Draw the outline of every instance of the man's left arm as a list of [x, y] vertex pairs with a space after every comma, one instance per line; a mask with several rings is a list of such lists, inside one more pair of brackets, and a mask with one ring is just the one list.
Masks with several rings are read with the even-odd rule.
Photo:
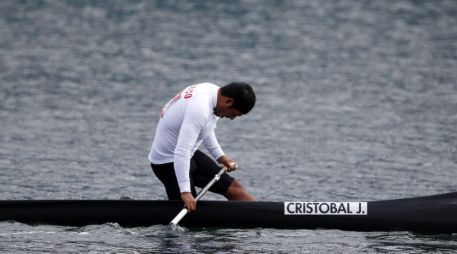
[[215, 134], [214, 129], [208, 136], [204, 138], [202, 143], [214, 159], [218, 160], [217, 159], [224, 155], [224, 153], [222, 149], [219, 144]]
[[204, 139], [203, 140], [203, 144], [213, 158], [217, 160], [217, 162], [223, 165], [228, 168], [228, 172], [235, 170], [232, 165], [236, 164], [233, 160], [226, 155], [225, 155], [218, 142], [215, 134], [213, 129], [213, 131]]

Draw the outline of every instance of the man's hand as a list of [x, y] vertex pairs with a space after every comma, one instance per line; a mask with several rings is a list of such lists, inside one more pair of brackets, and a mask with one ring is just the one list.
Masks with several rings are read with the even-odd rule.
[[225, 155], [223, 155], [217, 159], [218, 163], [222, 164], [223, 165], [227, 168], [227, 172], [230, 172], [236, 170], [236, 162], [232, 160], [232, 159]]
[[197, 202], [195, 198], [194, 198], [190, 192], [182, 192], [181, 194], [181, 198], [184, 203], [185, 208], [190, 212], [192, 212], [196, 210], [196, 202]]

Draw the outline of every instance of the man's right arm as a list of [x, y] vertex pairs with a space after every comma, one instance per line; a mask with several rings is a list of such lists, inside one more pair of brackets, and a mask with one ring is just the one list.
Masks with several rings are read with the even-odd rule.
[[187, 121], [185, 120], [181, 127], [177, 144], [174, 154], [174, 168], [181, 194], [181, 198], [184, 203], [184, 205], [190, 213], [196, 209], [196, 201], [191, 192], [190, 180], [189, 176], [191, 153], [192, 149], [195, 144], [198, 137], [199, 129], [197, 124], [192, 121]]
[[189, 211], [195, 210], [196, 205], [196, 201], [191, 193], [190, 178], [189, 174], [190, 166], [191, 154], [197, 141], [199, 135], [202, 129], [203, 123], [205, 122], [204, 115], [198, 105], [189, 104], [186, 110], [188, 112], [184, 118], [181, 126], [177, 143], [174, 153], [174, 168], [181, 194], [181, 198]]
[[190, 192], [190, 182], [189, 173], [190, 165], [191, 153], [196, 142], [201, 128], [198, 123], [194, 122], [193, 120], [189, 120], [185, 119], [181, 127], [176, 147], [174, 153], [174, 166], [177, 179], [179, 187], [181, 192]]

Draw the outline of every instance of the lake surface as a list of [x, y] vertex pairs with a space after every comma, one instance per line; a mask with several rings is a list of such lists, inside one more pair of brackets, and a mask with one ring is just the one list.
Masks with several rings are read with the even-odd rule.
[[[4, 1], [0, 1], [0, 199], [117, 199], [124, 197], [139, 199], [165, 199], [165, 191], [151, 171], [147, 158], [161, 106], [185, 86], [201, 82], [211, 82], [221, 85], [234, 81], [247, 81], [255, 87], [258, 102], [251, 114], [232, 120], [220, 119], [216, 132], [224, 151], [239, 163], [241, 169], [233, 173], [259, 200], [272, 201], [310, 200], [321, 201], [351, 201], [393, 199], [456, 191], [457, 163], [457, 1], [445, 1], [267, 1]], [[346, 232], [337, 230], [213, 229], [193, 229], [181, 234], [171, 233], [167, 227], [123, 228], [116, 224], [92, 225], [84, 227], [32, 226], [14, 222], [0, 222], [0, 253], [265, 253], [456, 253], [457, 235], [422, 235], [409, 232]], [[206, 199], [222, 199], [212, 193]]]

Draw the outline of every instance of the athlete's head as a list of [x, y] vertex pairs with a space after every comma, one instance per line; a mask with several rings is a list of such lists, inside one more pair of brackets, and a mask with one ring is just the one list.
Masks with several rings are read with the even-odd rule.
[[242, 82], [234, 82], [224, 86], [220, 88], [220, 93], [224, 96], [232, 99], [233, 101], [231, 108], [238, 110], [242, 114], [247, 114], [255, 106], [256, 98], [253, 88], [249, 84]]

